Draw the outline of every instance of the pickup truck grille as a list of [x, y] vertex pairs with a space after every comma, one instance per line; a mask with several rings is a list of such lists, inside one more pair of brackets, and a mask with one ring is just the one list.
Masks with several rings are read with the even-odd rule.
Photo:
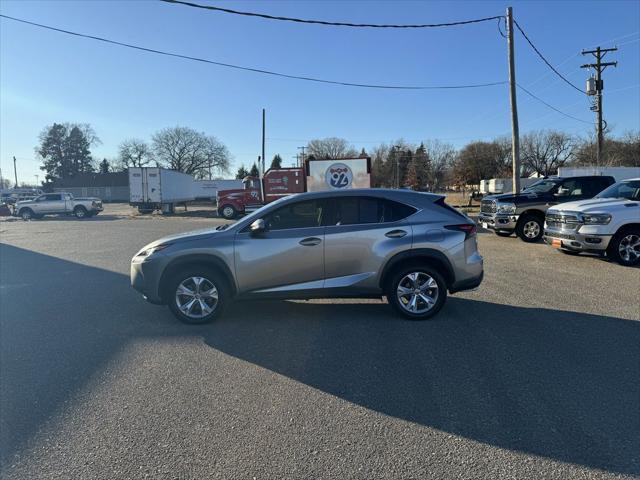
[[485, 200], [481, 201], [481, 207], [480, 209], [481, 213], [496, 213], [496, 202], [492, 200]]
[[549, 228], [553, 228], [565, 230], [576, 230], [582, 223], [578, 216], [573, 214], [553, 213], [547, 213], [546, 218], [546, 223]]

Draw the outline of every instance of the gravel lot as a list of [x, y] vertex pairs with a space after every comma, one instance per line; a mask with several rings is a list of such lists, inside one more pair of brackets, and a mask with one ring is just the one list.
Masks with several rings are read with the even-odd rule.
[[412, 323], [393, 316], [389, 306], [379, 301], [250, 302], [232, 305], [218, 323], [196, 327], [179, 324], [164, 307], [149, 305], [128, 286], [129, 259], [144, 244], [166, 234], [211, 226], [221, 220], [192, 217], [139, 217], [109, 205], [103, 215], [82, 221], [50, 218], [39, 221], [4, 221], [0, 223], [0, 446], [2, 479], [36, 479], [373, 478], [504, 479], [638, 478], [640, 470], [640, 269], [625, 268], [595, 257], [575, 257], [481, 231], [479, 241], [486, 263], [486, 278], [479, 291], [453, 296], [435, 321]]

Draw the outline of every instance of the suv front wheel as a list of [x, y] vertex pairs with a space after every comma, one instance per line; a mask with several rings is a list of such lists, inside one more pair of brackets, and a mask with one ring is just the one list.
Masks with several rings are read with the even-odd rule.
[[398, 271], [391, 280], [387, 296], [388, 300], [397, 312], [412, 320], [425, 320], [436, 315], [443, 306], [447, 296], [447, 289], [445, 281], [437, 271], [430, 267], [413, 266], [405, 268]]
[[226, 293], [225, 284], [215, 272], [208, 269], [198, 268], [190, 268], [179, 272], [170, 279], [166, 293], [166, 299], [171, 312], [182, 322], [190, 324], [202, 324], [211, 322], [221, 314], [226, 300]]

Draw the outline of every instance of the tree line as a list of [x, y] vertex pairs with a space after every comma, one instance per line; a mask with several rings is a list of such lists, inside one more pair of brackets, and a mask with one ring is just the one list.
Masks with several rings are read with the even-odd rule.
[[94, 130], [87, 124], [54, 123], [43, 130], [39, 137], [39, 144], [35, 150], [42, 162], [41, 170], [46, 171], [45, 182], [68, 178], [80, 173], [97, 172], [123, 171], [130, 167], [156, 166], [165, 167], [192, 175], [200, 179], [210, 178], [215, 174], [222, 174], [228, 172], [230, 161], [230, 155], [226, 146], [215, 137], [188, 127], [177, 126], [165, 128], [152, 135], [150, 142], [135, 138], [126, 139], [119, 146], [117, 159], [110, 161], [106, 159], [98, 161], [93, 158], [90, 148], [101, 143]]
[[[307, 144], [308, 158], [329, 159], [352, 158], [364, 155], [372, 157], [372, 182], [374, 187], [409, 187], [416, 190], [438, 190], [451, 186], [478, 185], [481, 179], [512, 177], [512, 161], [511, 138], [503, 137], [488, 141], [473, 141], [456, 150], [453, 145], [437, 140], [424, 141], [418, 145], [410, 144], [401, 139], [388, 144], [383, 143], [370, 149], [369, 155], [363, 148], [360, 152], [345, 139], [336, 138], [316, 139]], [[546, 176], [557, 174], [559, 166], [596, 166], [596, 142], [594, 138], [581, 138], [557, 130], [541, 130], [527, 133], [520, 138], [521, 178], [533, 175]], [[619, 166], [640, 167], [640, 132], [628, 132], [617, 138], [608, 135], [603, 146], [603, 157], [599, 166]]]
[[[100, 140], [89, 124], [55, 123], [42, 130], [36, 152], [42, 161], [41, 169], [46, 172], [46, 182], [70, 177], [79, 173], [121, 171], [131, 167], [160, 166], [183, 172], [202, 179], [229, 172], [230, 156], [228, 148], [215, 137], [188, 127], [177, 126], [162, 129], [152, 135], [150, 142], [135, 138], [126, 139], [119, 146], [117, 159], [97, 161], [92, 158], [91, 147], [100, 144]], [[330, 137], [308, 141], [306, 158], [335, 159], [371, 156], [373, 187], [409, 187], [416, 190], [438, 190], [454, 185], [477, 185], [481, 179], [511, 177], [512, 168], [511, 141], [505, 137], [487, 141], [473, 141], [456, 150], [453, 145], [437, 140], [428, 140], [416, 145], [400, 139], [394, 142], [377, 145], [367, 151], [363, 148], [359, 150], [343, 138]], [[521, 137], [521, 178], [533, 175], [545, 176], [556, 174], [559, 168], [566, 165], [583, 166], [596, 164], [596, 144], [594, 138], [580, 138], [557, 130], [541, 130], [527, 133]], [[640, 166], [640, 132], [629, 132], [619, 137], [606, 136], [600, 166]], [[238, 169], [235, 176], [241, 179], [248, 175], [259, 176], [258, 166], [255, 162], [248, 170], [243, 164]], [[277, 153], [271, 161], [270, 168], [282, 168], [282, 157]]]

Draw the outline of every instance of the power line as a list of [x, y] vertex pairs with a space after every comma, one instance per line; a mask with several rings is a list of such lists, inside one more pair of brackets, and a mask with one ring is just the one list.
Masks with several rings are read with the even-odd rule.
[[159, 0], [167, 3], [184, 5], [191, 7], [213, 11], [217, 11], [231, 14], [261, 18], [271, 20], [285, 21], [308, 24], [315, 24], [327, 26], [336, 26], [362, 28], [412, 29], [427, 28], [434, 28], [465, 25], [477, 23], [504, 18], [503, 16], [494, 16], [476, 19], [461, 21], [431, 24], [373, 24], [340, 22], [334, 22], [310, 19], [303, 19], [290, 17], [276, 16], [260, 13], [241, 11], [225, 8], [208, 5], [204, 5], [186, 1], [178, 0]]
[[572, 83], [553, 67], [550, 62], [546, 59], [529, 38], [520, 26], [517, 21], [514, 20], [514, 23], [518, 29], [533, 49], [538, 55], [546, 64], [551, 70], [569, 85], [576, 90], [583, 94], [584, 94], [583, 90], [578, 87]]
[[505, 81], [493, 82], [478, 84], [454, 85], [435, 85], [427, 86], [370, 84], [366, 84], [322, 79], [311, 77], [288, 74], [250, 67], [241, 66], [222, 62], [149, 48], [121, 42], [91, 35], [79, 33], [0, 14], [0, 17], [37, 27], [71, 35], [138, 50], [156, 54], [204, 63], [240, 70], [286, 78], [328, 84], [353, 87], [377, 89], [412, 90], [460, 89], [465, 89], [487, 87], [501, 85], [506, 83]]
[[526, 93], [531, 97], [537, 100], [551, 109], [565, 116], [574, 120], [589, 124], [591, 125], [593, 123], [582, 119], [572, 116], [556, 108], [532, 93], [524, 87], [518, 84], [516, 86]]

